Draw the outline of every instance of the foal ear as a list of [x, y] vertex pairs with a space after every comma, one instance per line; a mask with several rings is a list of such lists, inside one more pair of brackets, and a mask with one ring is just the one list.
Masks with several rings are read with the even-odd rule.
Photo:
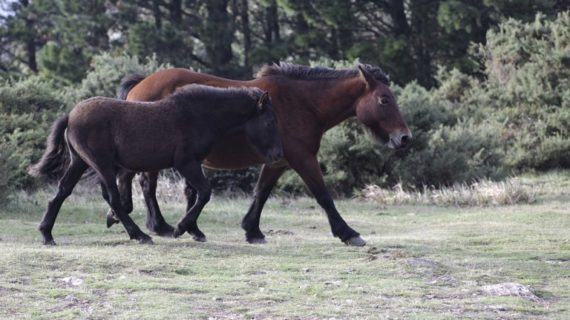
[[269, 94], [268, 92], [264, 92], [261, 97], [260, 97], [258, 101], [257, 106], [260, 111], [262, 111], [269, 100]]
[[366, 69], [364, 65], [360, 64], [358, 66], [360, 78], [366, 83], [367, 87], [367, 89], [371, 89], [375, 87], [377, 83], [377, 82], [373, 75], [367, 70]]

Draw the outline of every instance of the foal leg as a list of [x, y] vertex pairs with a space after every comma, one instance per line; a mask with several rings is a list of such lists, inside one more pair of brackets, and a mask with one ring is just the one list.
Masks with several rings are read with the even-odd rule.
[[109, 166], [94, 165], [94, 169], [99, 175], [102, 182], [102, 192], [103, 196], [124, 226], [131, 239], [135, 239], [142, 243], [147, 243], [152, 244], [152, 240], [151, 237], [142, 232], [138, 226], [134, 222], [123, 208], [120, 197], [113, 168]]
[[296, 157], [289, 162], [291, 166], [301, 177], [316, 199], [319, 204], [326, 212], [333, 235], [341, 239], [345, 244], [353, 246], [364, 246], [366, 243], [355, 230], [348, 226], [336, 208], [333, 200], [325, 185], [319, 163], [314, 155], [306, 154], [308, 155]]
[[[121, 170], [118, 175], [118, 187], [121, 199], [121, 202], [125, 211], [129, 214], [133, 211], [132, 194], [132, 181], [136, 173], [131, 171], [125, 170]], [[116, 216], [112, 209], [109, 209], [107, 216], [107, 227], [109, 228], [114, 224], [120, 222]]]
[[202, 169], [200, 162], [193, 162], [180, 167], [175, 168], [182, 174], [186, 180], [186, 183], [191, 185], [197, 191], [197, 201], [186, 213], [184, 217], [179, 221], [174, 232], [174, 237], [179, 237], [185, 232], [187, 232], [193, 236], [194, 240], [202, 242], [206, 241], [206, 237], [199, 229], [197, 225], [197, 220], [203, 208], [210, 199], [211, 195], [211, 188], [208, 181], [204, 175]]
[[189, 211], [196, 202], [197, 198], [197, 193], [196, 191], [186, 179], [185, 182], [185, 186], [184, 193], [187, 201], [186, 212]]
[[48, 203], [48, 207], [38, 228], [43, 237], [43, 243], [46, 245], [54, 245], [56, 244], [51, 233], [60, 208], [66, 198], [71, 194], [73, 189], [87, 168], [87, 164], [80, 158], [76, 155], [72, 153], [70, 165], [59, 183], [58, 190], [56, 196]]
[[171, 237], [175, 229], [167, 223], [161, 213], [156, 196], [156, 192], [158, 176], [158, 172], [145, 172], [140, 174], [139, 181], [147, 208], [147, 218], [146, 225], [148, 229], [160, 236]]
[[278, 180], [288, 167], [271, 167], [267, 165], [263, 165], [259, 178], [254, 191], [254, 199], [247, 213], [244, 217], [241, 224], [242, 228], [246, 231], [246, 240], [250, 243], [265, 243], [265, 237], [259, 228], [261, 212], [273, 188]]

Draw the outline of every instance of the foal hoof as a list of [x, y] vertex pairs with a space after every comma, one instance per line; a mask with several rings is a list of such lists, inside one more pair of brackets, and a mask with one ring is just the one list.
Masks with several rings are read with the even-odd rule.
[[154, 243], [151, 237], [146, 235], [145, 236], [141, 236], [138, 240], [139, 244], [154, 244]]
[[106, 220], [106, 224], [107, 228], [109, 228], [113, 225], [119, 222], [113, 215], [107, 215]]
[[350, 246], [352, 246], [361, 247], [366, 245], [366, 241], [364, 240], [359, 236], [355, 236], [343, 242], [347, 245]]
[[50, 240], [45, 240], [43, 241], [43, 245], [50, 246], [55, 246], [56, 244], [56, 242], [52, 239]]
[[181, 229], [177, 227], [173, 232], [172, 235], [174, 238], [177, 238], [184, 234], [187, 231], [183, 229]]
[[147, 223], [147, 228], [157, 235], [163, 237], [171, 237], [175, 236], [173, 234], [175, 230], [173, 227], [168, 224], [165, 223], [157, 226], [149, 226]]
[[207, 241], [205, 236], [203, 235], [193, 235], [193, 239], [198, 242], [205, 242]]
[[267, 242], [265, 238], [246, 238], [246, 241], [251, 244], [266, 244]]

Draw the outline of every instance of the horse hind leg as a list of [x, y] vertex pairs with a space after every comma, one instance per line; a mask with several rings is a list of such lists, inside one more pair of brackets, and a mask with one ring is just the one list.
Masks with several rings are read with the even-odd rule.
[[147, 218], [146, 225], [148, 229], [160, 236], [168, 237], [172, 237], [174, 230], [175, 229], [166, 222], [160, 210], [156, 196], [156, 192], [158, 176], [158, 172], [145, 172], [140, 175], [139, 180], [147, 209]]
[[203, 232], [197, 227], [197, 220], [203, 208], [210, 199], [211, 193], [211, 189], [208, 181], [203, 173], [201, 165], [199, 162], [192, 162], [192, 163], [176, 168], [182, 175], [186, 179], [186, 183], [192, 186], [196, 190], [197, 196], [196, 203], [188, 210], [187, 210], [185, 215], [178, 223], [173, 235], [175, 237], [179, 237], [185, 232], [187, 232], [193, 236], [194, 240], [201, 242], [205, 242], [206, 238]]
[[57, 216], [64, 201], [72, 192], [74, 188], [87, 168], [87, 164], [80, 158], [76, 155], [72, 153], [70, 165], [64, 175], [60, 180], [57, 193], [53, 199], [48, 203], [48, 207], [38, 228], [42, 235], [44, 245], [56, 245], [52, 235], [52, 230]]
[[[118, 175], [118, 187], [122, 204], [125, 211], [129, 214], [133, 211], [132, 192], [132, 181], [136, 173], [131, 171], [125, 170], [121, 170]], [[115, 224], [120, 222], [113, 210], [109, 209], [107, 213], [106, 224], [108, 229]]]
[[118, 188], [116, 182], [116, 178], [113, 166], [111, 165], [105, 165], [104, 160], [99, 159], [95, 161], [98, 163], [90, 164], [98, 174], [102, 185], [102, 190], [103, 196], [117, 216], [125, 228], [131, 239], [135, 239], [142, 243], [152, 244], [152, 238], [141, 231], [139, 227], [134, 222], [123, 207]]

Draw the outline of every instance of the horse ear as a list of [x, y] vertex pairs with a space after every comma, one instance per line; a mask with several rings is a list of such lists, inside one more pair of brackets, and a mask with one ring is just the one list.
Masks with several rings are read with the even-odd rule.
[[259, 98], [257, 106], [260, 111], [264, 109], [264, 107], [267, 103], [269, 100], [269, 94], [268, 92], [264, 92], [260, 98]]
[[367, 70], [366, 69], [364, 65], [360, 64], [358, 66], [360, 77], [366, 84], [368, 89], [374, 88], [376, 86], [377, 82], [373, 75]]

